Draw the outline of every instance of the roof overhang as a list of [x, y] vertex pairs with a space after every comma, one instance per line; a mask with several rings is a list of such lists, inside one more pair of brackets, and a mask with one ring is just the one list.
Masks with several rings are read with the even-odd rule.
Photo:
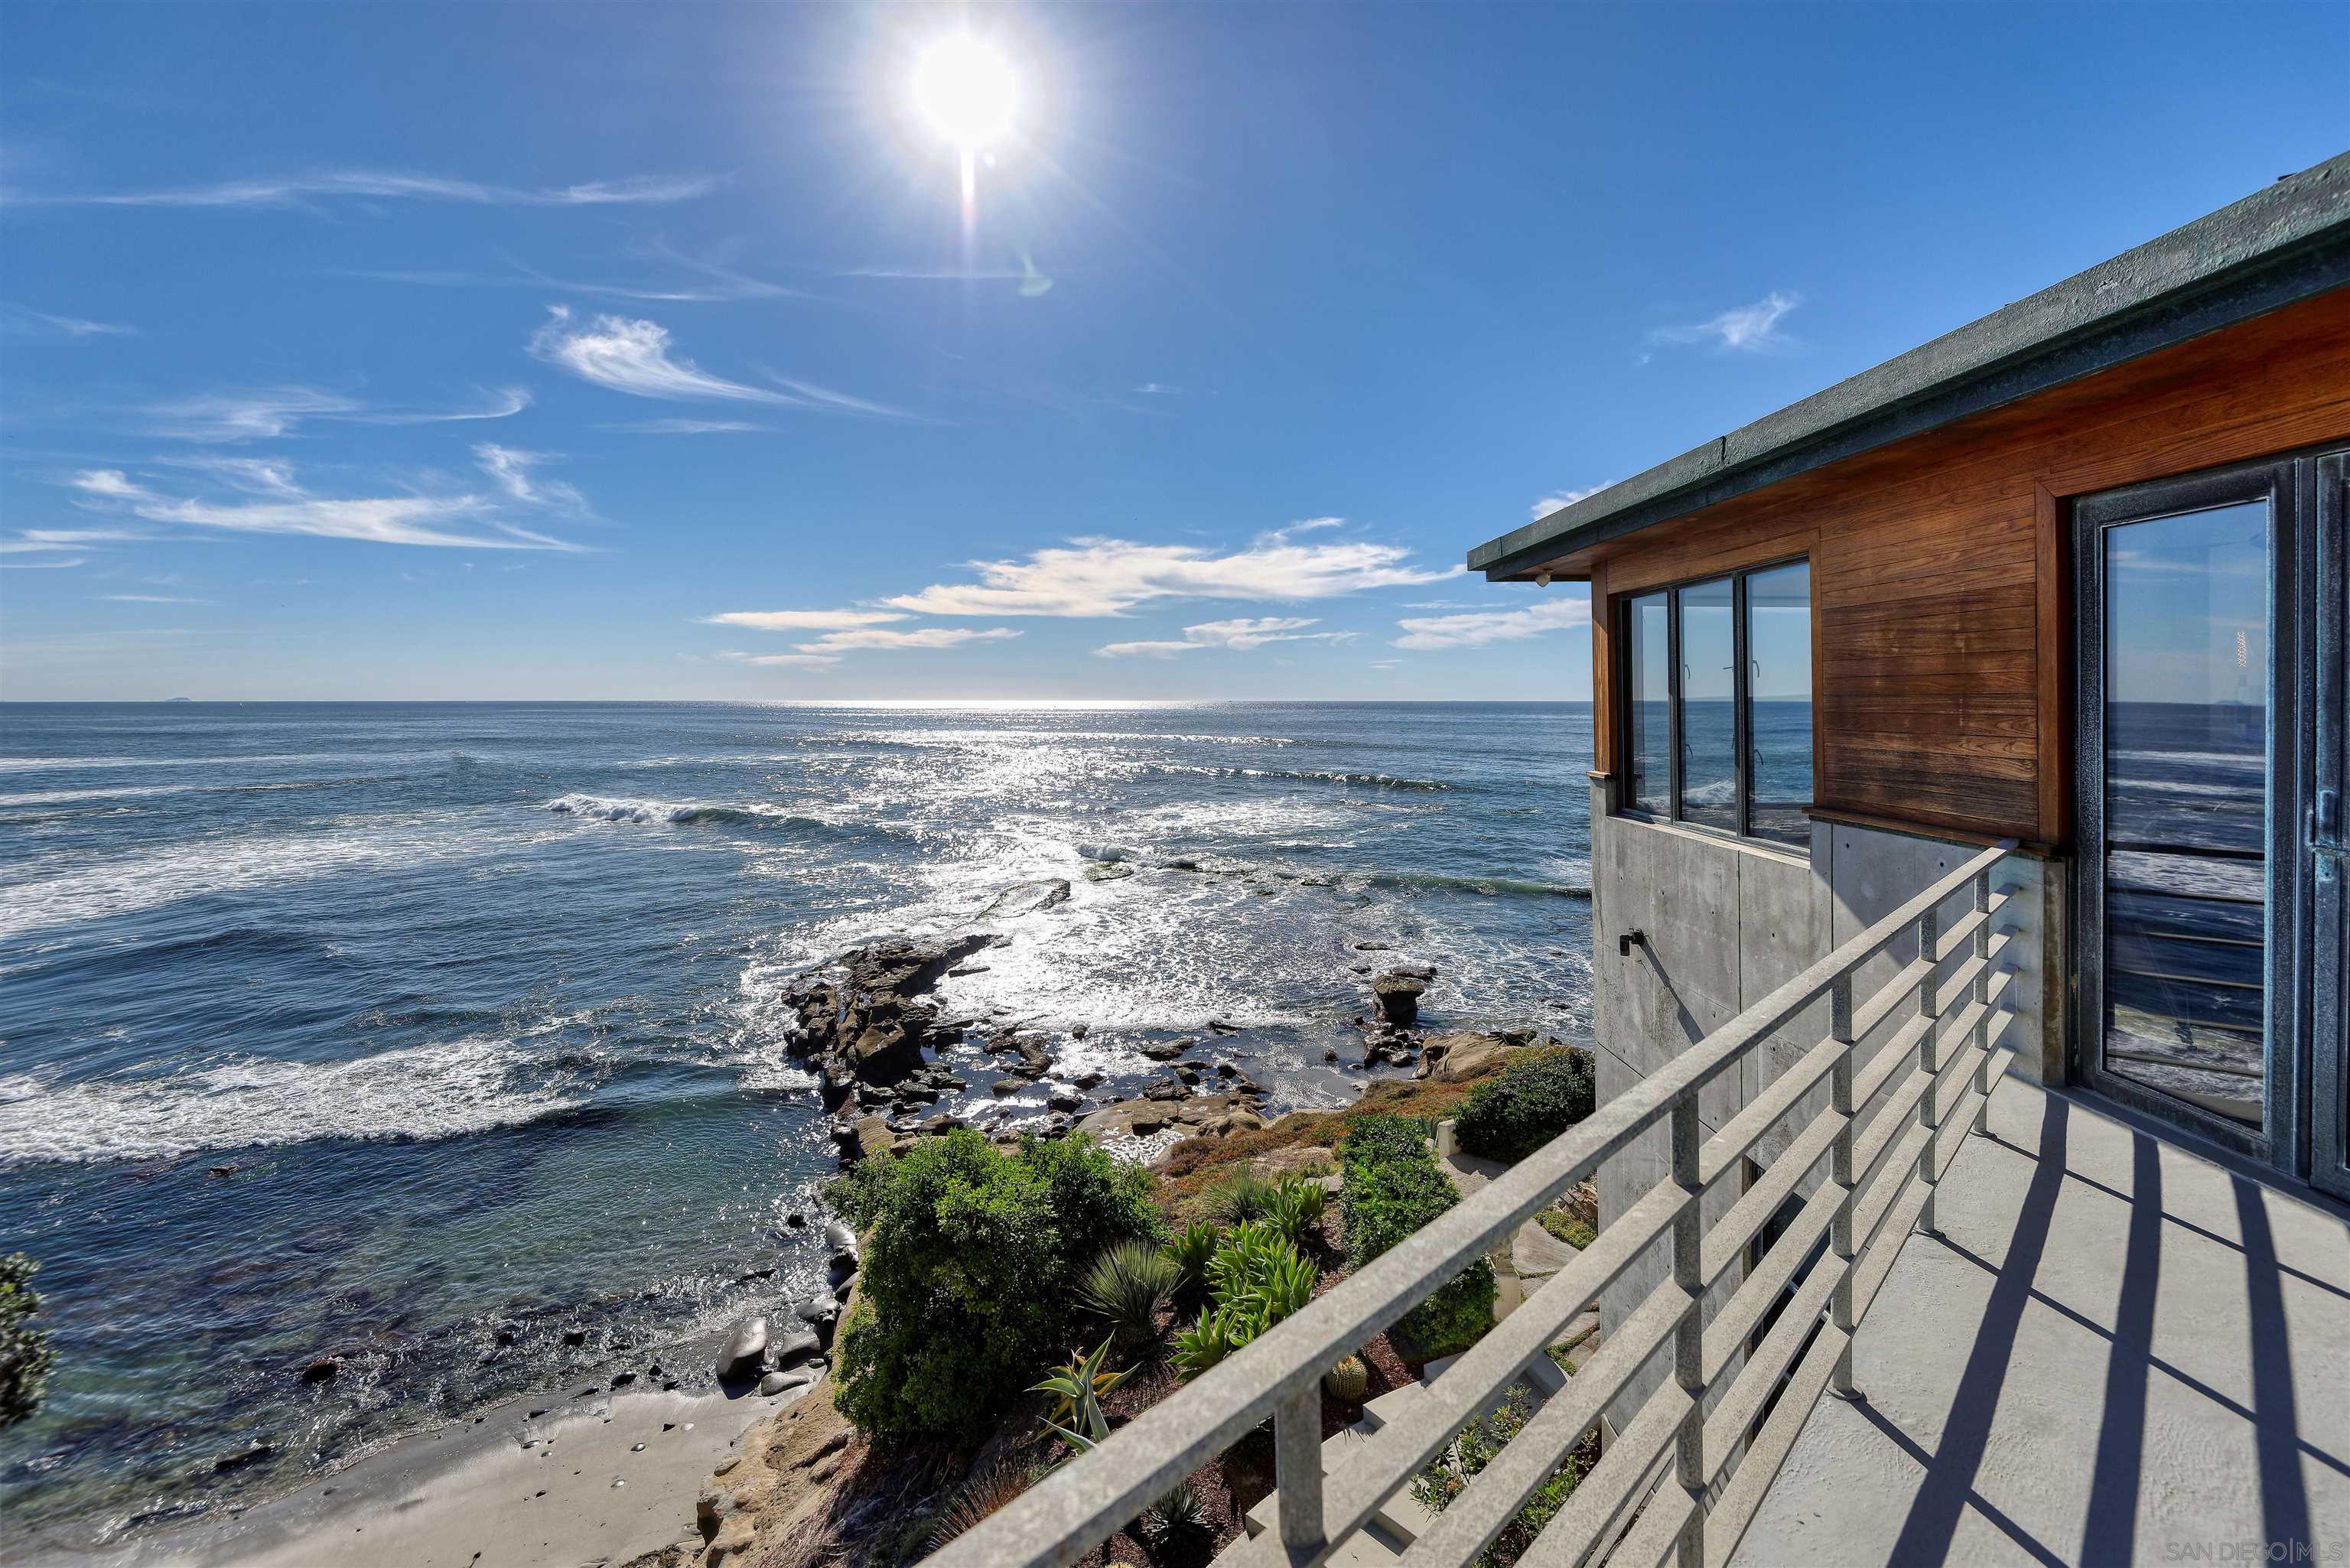
[[2350, 153], [2345, 153], [1824, 390], [1471, 549], [1466, 565], [1493, 580], [1524, 579], [1549, 569], [1568, 577], [1586, 576], [1593, 548], [1850, 456], [1960, 420], [2350, 284]]

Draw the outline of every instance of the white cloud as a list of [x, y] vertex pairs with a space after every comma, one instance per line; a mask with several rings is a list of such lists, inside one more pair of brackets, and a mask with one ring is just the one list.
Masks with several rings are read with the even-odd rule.
[[215, 601], [197, 597], [140, 594], [108, 594], [97, 596], [99, 599], [110, 602], [152, 604], [190, 605], [209, 604]]
[[755, 386], [714, 375], [671, 353], [671, 333], [654, 321], [599, 314], [587, 324], [575, 326], [569, 308], [550, 306], [550, 319], [530, 338], [530, 352], [595, 384], [630, 395], [669, 400], [738, 400], [787, 407], [902, 417], [904, 411], [796, 380], [776, 377], [779, 389]]
[[1406, 649], [1425, 650], [1483, 647], [1495, 642], [1514, 640], [1590, 625], [1589, 598], [1579, 596], [1548, 597], [1522, 609], [1485, 611], [1420, 618], [1405, 618], [1399, 623], [1406, 635], [1394, 639], [1393, 645]]
[[1598, 493], [1619, 482], [1611, 479], [1586, 488], [1564, 490], [1539, 499], [1531, 505], [1530, 515], [1537, 520], [1566, 506]]
[[14, 569], [68, 569], [78, 567], [87, 564], [86, 556], [62, 560], [19, 561], [0, 561], [0, 568]]
[[1778, 330], [1777, 323], [1801, 302], [1795, 293], [1774, 290], [1758, 302], [1727, 310], [1709, 320], [1699, 323], [1659, 328], [1648, 334], [1649, 342], [1663, 344], [1710, 344], [1724, 349], [1761, 352], [1787, 346], [1793, 340]]
[[1143, 603], [1170, 598], [1294, 601], [1325, 598], [1380, 587], [1423, 585], [1459, 576], [1463, 568], [1421, 569], [1408, 565], [1409, 548], [1358, 540], [1311, 545], [1291, 543], [1289, 534], [1336, 525], [1336, 519], [1317, 519], [1262, 536], [1245, 549], [1222, 555], [1199, 545], [1142, 544], [1107, 537], [1084, 537], [1034, 552], [1026, 559], [972, 563], [979, 583], [935, 585], [884, 601], [900, 609], [947, 616], [1027, 615], [1085, 618], [1116, 616]]
[[[475, 494], [434, 495], [416, 494], [354, 498], [317, 496], [296, 487], [291, 495], [255, 501], [231, 502], [161, 493], [117, 470], [88, 470], [75, 474], [67, 482], [97, 505], [120, 508], [146, 522], [252, 534], [308, 535], [398, 545], [494, 549], [574, 550], [578, 546], [498, 520], [494, 504]], [[482, 525], [467, 533], [453, 530], [468, 522]]]
[[1009, 628], [972, 628], [935, 627], [909, 631], [872, 629], [846, 629], [828, 632], [815, 641], [794, 645], [801, 653], [824, 654], [856, 649], [934, 649], [951, 648], [972, 642], [999, 641], [1021, 636], [1020, 632]]
[[137, 327], [44, 312], [16, 304], [0, 304], [0, 333], [10, 337], [79, 338], [95, 336], [138, 336]]
[[[140, 540], [153, 536], [143, 532], [112, 529], [33, 529], [23, 531], [15, 537], [0, 542], [0, 554], [32, 553], [50, 553], [80, 550], [91, 545]], [[120, 474], [100, 475], [100, 483], [121, 479]]]
[[369, 408], [348, 397], [303, 386], [222, 392], [152, 406], [146, 411], [158, 421], [157, 433], [180, 439], [217, 443], [286, 437], [311, 420], [391, 426], [508, 418], [530, 405], [529, 393], [515, 388], [484, 393], [479, 405], [444, 410], [385, 410]]
[[373, 171], [334, 171], [133, 192], [12, 197], [12, 201], [27, 203], [210, 208], [280, 208], [299, 206], [319, 198], [400, 199], [494, 206], [584, 206], [671, 203], [708, 194], [725, 183], [724, 176], [641, 176], [556, 187], [513, 187], [438, 176]]
[[549, 461], [547, 455], [489, 443], [480, 443], [473, 449], [482, 468], [509, 497], [525, 504], [552, 508], [577, 516], [588, 511], [584, 498], [576, 488], [565, 482], [533, 478], [530, 469]]
[[1151, 381], [1137, 385], [1133, 389], [1138, 394], [1154, 396], [1180, 396], [1184, 394], [1184, 389], [1180, 386]]
[[773, 666], [822, 669], [836, 666], [842, 661], [840, 656], [833, 655], [794, 653], [756, 655], [733, 650], [722, 650], [719, 657], [756, 666]]
[[837, 609], [826, 610], [749, 611], [723, 612], [706, 618], [707, 624], [742, 627], [763, 630], [827, 630], [853, 628], [905, 620], [910, 618], [901, 612]]
[[1186, 626], [1182, 640], [1147, 640], [1113, 643], [1096, 649], [1097, 655], [1103, 658], [1151, 657], [1163, 659], [1204, 649], [1221, 649], [1242, 651], [1252, 650], [1269, 643], [1304, 641], [1347, 641], [1357, 634], [1350, 632], [1307, 632], [1303, 629], [1320, 623], [1313, 618], [1267, 618], [1225, 619]]

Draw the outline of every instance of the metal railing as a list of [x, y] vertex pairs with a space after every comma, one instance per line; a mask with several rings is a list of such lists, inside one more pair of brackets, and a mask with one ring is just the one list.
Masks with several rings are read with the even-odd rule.
[[[1941, 1135], [1976, 1126], [2009, 1056], [1998, 1049], [2013, 980], [1998, 919], [2018, 890], [1991, 885], [2012, 839], [1981, 853], [1313, 1303], [948, 1545], [929, 1561], [941, 1568], [1059, 1568], [1084, 1555], [1263, 1420], [1275, 1422], [1276, 1528], [1226, 1549], [1229, 1568], [1316, 1568], [1526, 1369], [1657, 1238], [1670, 1235], [1671, 1272], [1402, 1553], [1409, 1568], [1461, 1568], [1497, 1537], [1655, 1353], [1671, 1345], [1671, 1374], [1638, 1408], [1521, 1560], [1556, 1568], [1598, 1561], [1649, 1568], [1671, 1557], [1683, 1568], [1725, 1564], [1823, 1390], [1851, 1394], [1851, 1340], [1913, 1221], [1932, 1228], [1934, 1187], [1957, 1150]], [[1325, 1481], [1317, 1380], [1336, 1362], [1388, 1326], [1658, 1122], [1669, 1125], [1671, 1171], [1427, 1386], [1427, 1397], [1370, 1435]], [[1697, 1111], [1700, 1090], [1824, 996], [1830, 1003], [1829, 1034], [1705, 1139]], [[1831, 1101], [1709, 1228], [1700, 1199], [1823, 1081]], [[1703, 1300], [1824, 1158], [1830, 1175], [1709, 1318]], [[1856, 1006], [1856, 972], [1911, 930], [1919, 954]], [[1971, 888], [1972, 909], [1943, 929], [1940, 905]], [[1906, 1014], [1864, 1064], [1855, 1048]], [[1829, 1249], [1795, 1280], [1824, 1233]]]

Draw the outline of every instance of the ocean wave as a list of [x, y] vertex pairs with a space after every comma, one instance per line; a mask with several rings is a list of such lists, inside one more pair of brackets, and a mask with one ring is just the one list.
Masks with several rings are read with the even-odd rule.
[[1492, 897], [1536, 897], [1588, 899], [1594, 895], [1588, 883], [1561, 882], [1468, 874], [1378, 872], [1346, 878], [1350, 883], [1378, 888], [1468, 892]]
[[30, 1073], [0, 1077], [0, 1166], [162, 1158], [203, 1150], [282, 1145], [320, 1139], [437, 1139], [523, 1123], [585, 1103], [588, 1077], [575, 1056], [523, 1053], [511, 1040], [479, 1037], [393, 1050], [343, 1063], [316, 1064], [249, 1058], [161, 1076], [58, 1083]]
[[545, 803], [544, 810], [586, 819], [645, 825], [660, 824], [679, 825], [718, 824], [828, 828], [836, 825], [772, 806], [666, 802], [604, 797], [573, 793]]
[[1156, 765], [1147, 771], [1162, 774], [1226, 778], [1242, 778], [1322, 784], [1387, 790], [1439, 792], [1452, 791], [1465, 787], [1447, 781], [1388, 774], [1381, 773], [1333, 770], [1259, 768], [1203, 764], [1169, 764]]

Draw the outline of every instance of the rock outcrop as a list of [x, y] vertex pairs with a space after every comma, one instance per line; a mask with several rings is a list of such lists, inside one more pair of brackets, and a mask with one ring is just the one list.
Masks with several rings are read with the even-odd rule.
[[889, 1090], [937, 1070], [927, 1067], [924, 1051], [961, 1040], [962, 1025], [944, 1020], [933, 1004], [920, 1000], [948, 971], [1000, 940], [985, 932], [937, 940], [885, 939], [845, 953], [787, 988], [784, 999], [795, 1013], [798, 1027], [788, 1046], [794, 1055], [807, 1060], [819, 1079], [826, 1106], [834, 1110], [863, 1090]]

